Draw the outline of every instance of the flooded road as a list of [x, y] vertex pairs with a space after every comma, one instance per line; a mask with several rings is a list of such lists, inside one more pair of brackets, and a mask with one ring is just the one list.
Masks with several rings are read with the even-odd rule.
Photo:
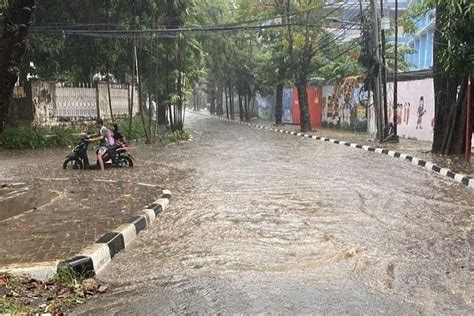
[[117, 256], [98, 277], [101, 281], [109, 283], [114, 290], [80, 307], [75, 312], [79, 314], [135, 315], [199, 313], [204, 314], [229, 313], [343, 314], [474, 314], [473, 218], [474, 214], [474, 191], [397, 159], [336, 145], [234, 125], [192, 113], [188, 117], [188, 127], [194, 135], [194, 142], [168, 147], [159, 152], [148, 151], [140, 154], [145, 158], [158, 161], [164, 169], [168, 166], [187, 174], [178, 183], [168, 180], [175, 197], [170, 209], [128, 249]]

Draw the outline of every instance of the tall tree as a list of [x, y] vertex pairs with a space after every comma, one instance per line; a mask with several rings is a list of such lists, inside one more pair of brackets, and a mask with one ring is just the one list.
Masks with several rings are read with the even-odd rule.
[[32, 14], [35, 8], [35, 0], [8, 0], [4, 9], [5, 17], [3, 35], [0, 41], [0, 135], [5, 130], [9, 115], [9, 108], [13, 92], [14, 85], [18, 79], [20, 72], [20, 65], [27, 48], [27, 42], [28, 30], [31, 23]]
[[434, 42], [434, 65], [435, 117], [434, 136], [432, 148], [432, 153], [447, 155], [460, 155], [465, 153], [466, 147], [466, 135], [472, 135], [472, 129], [467, 131], [466, 116], [466, 91], [468, 76], [474, 74], [474, 3], [469, 0], [461, 0], [445, 1], [437, 0], [429, 3], [436, 7], [436, 22]]

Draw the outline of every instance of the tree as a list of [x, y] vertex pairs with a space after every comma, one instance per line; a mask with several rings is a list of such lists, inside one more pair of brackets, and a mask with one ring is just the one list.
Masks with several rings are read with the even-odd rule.
[[318, 0], [297, 0], [295, 1], [290, 1], [288, 5], [292, 4], [296, 13], [289, 22], [302, 25], [298, 27], [289, 27], [288, 36], [288, 49], [291, 67], [295, 85], [297, 89], [300, 111], [300, 123], [302, 132], [307, 132], [312, 130], [308, 105], [308, 98], [306, 90], [307, 86], [312, 74], [315, 70], [316, 62], [315, 58], [318, 53], [321, 53], [320, 43], [321, 37], [321, 30], [313, 28], [309, 25], [313, 22], [321, 19], [323, 16], [314, 12], [323, 12], [323, 2]]
[[10, 0], [4, 9], [5, 17], [3, 35], [0, 41], [0, 134], [2, 134], [8, 122], [9, 112], [9, 108], [13, 92], [14, 86], [20, 74], [20, 65], [27, 48], [27, 39], [29, 26], [31, 23], [32, 14], [35, 8], [35, 0]]
[[468, 0], [443, 1], [438, 0], [429, 2], [428, 4], [436, 8], [436, 23], [434, 41], [434, 65], [435, 117], [434, 136], [432, 148], [432, 153], [447, 155], [460, 155], [465, 153], [466, 147], [464, 135], [472, 135], [472, 129], [467, 131], [466, 116], [466, 89], [468, 76], [474, 74], [474, 28], [474, 4]]

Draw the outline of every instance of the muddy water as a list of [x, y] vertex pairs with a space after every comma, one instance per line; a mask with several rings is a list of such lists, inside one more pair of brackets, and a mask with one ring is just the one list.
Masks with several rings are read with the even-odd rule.
[[185, 176], [178, 183], [168, 180], [175, 192], [175, 199], [170, 210], [130, 248], [118, 256], [98, 278], [113, 285], [114, 291], [77, 309], [78, 314], [122, 314], [253, 313], [381, 314], [474, 314], [473, 247], [472, 225], [474, 212], [474, 194], [471, 190], [398, 160], [340, 146], [227, 124], [192, 114], [189, 125], [196, 137], [191, 144], [169, 147], [159, 152], [141, 153], [149, 159], [156, 159], [163, 165], [181, 170]]

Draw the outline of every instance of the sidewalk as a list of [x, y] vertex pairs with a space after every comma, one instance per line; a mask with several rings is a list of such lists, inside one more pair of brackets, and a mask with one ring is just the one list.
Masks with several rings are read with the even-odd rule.
[[182, 176], [179, 171], [152, 160], [145, 160], [136, 148], [138, 162], [136, 168], [108, 169], [103, 175], [94, 170], [62, 170], [61, 163], [64, 156], [64, 150], [35, 151], [27, 152], [0, 152], [0, 239], [2, 243], [0, 250], [0, 267], [15, 265], [25, 265], [69, 259], [77, 254], [86, 246], [94, 243], [106, 233], [112, 231], [122, 224], [127, 223], [143, 209], [161, 196], [162, 189], [168, 189], [169, 179], [178, 179]]
[[[444, 168], [448, 168], [456, 172], [462, 173], [472, 177], [474, 177], [474, 156], [470, 163], [463, 160], [450, 157], [445, 157], [431, 154], [431, 143], [426, 141], [413, 140], [401, 138], [399, 144], [387, 143], [379, 143], [370, 138], [368, 134], [334, 129], [321, 128], [309, 134], [317, 136], [336, 139], [342, 141], [346, 141], [356, 143], [363, 145], [369, 145], [405, 153], [437, 164]], [[300, 132], [300, 127], [297, 125], [288, 125], [278, 126], [278, 128], [294, 132]], [[266, 121], [261, 119], [252, 119], [250, 123], [266, 126], [274, 126], [273, 122]]]

